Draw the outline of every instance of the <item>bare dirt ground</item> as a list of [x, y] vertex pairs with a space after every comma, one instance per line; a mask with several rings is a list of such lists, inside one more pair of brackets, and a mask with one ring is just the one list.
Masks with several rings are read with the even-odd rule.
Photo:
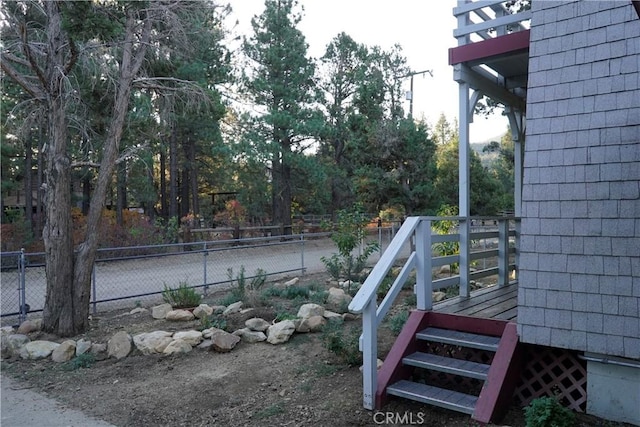
[[[74, 369], [72, 364], [57, 364], [51, 361], [30, 361], [11, 359], [2, 362], [2, 375], [9, 375], [24, 386], [54, 398], [68, 406], [118, 426], [359, 426], [392, 425], [463, 426], [474, 425], [466, 415], [407, 401], [393, 400], [378, 414], [362, 408], [362, 377], [358, 366], [349, 366], [323, 346], [322, 333], [310, 334], [295, 334], [289, 342], [281, 345], [240, 343], [230, 353], [219, 353], [195, 349], [190, 353], [177, 356], [143, 355], [136, 351], [122, 360], [109, 359], [97, 361], [89, 367]], [[105, 342], [116, 332], [124, 330], [131, 334], [160, 330], [199, 329], [199, 321], [180, 323], [155, 320], [148, 314], [127, 315], [128, 309], [101, 314], [92, 320], [93, 326], [83, 337], [94, 342]], [[227, 330], [242, 326], [246, 318], [256, 316], [272, 320], [276, 313], [272, 307], [265, 307], [250, 315], [238, 316], [228, 319]], [[387, 326], [381, 329], [380, 355], [383, 359], [393, 342], [393, 335]], [[504, 425], [524, 426], [524, 418], [520, 408], [513, 408], [503, 421]], [[325, 275], [308, 275], [300, 283], [325, 283]], [[388, 414], [404, 416], [404, 424], [393, 423]], [[345, 323], [345, 328], [361, 328], [360, 320]], [[584, 418], [580, 425], [598, 425], [597, 420]], [[53, 337], [36, 333], [30, 338], [57, 340]], [[207, 302], [213, 302], [221, 296], [212, 295]]]

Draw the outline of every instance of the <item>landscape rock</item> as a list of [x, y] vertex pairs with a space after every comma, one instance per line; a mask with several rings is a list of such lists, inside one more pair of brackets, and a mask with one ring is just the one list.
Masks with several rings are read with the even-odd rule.
[[438, 273], [441, 274], [451, 274], [451, 266], [449, 265], [442, 265], [439, 270]]
[[269, 327], [267, 331], [267, 342], [275, 345], [283, 343], [288, 341], [295, 331], [296, 327], [294, 322], [290, 320], [285, 320], [274, 324]]
[[192, 346], [187, 342], [180, 339], [175, 339], [168, 344], [162, 353], [168, 355], [172, 354], [187, 353], [192, 350]]
[[352, 299], [351, 295], [346, 294], [344, 290], [339, 288], [333, 287], [329, 289], [329, 294], [327, 298], [327, 303], [334, 309], [340, 311], [345, 310]]
[[343, 315], [336, 313], [332, 311], [328, 310], [325, 309], [323, 316], [325, 318], [329, 320], [334, 319], [342, 319], [343, 317]]
[[213, 308], [206, 304], [201, 304], [193, 310], [193, 314], [196, 318], [201, 319], [205, 318], [213, 314], [214, 310]]
[[215, 305], [211, 307], [213, 311], [213, 314], [219, 314], [223, 313], [226, 308], [226, 306], [220, 305]]
[[82, 355], [83, 354], [90, 350], [92, 346], [92, 342], [83, 338], [77, 341], [76, 344], [75, 352], [76, 356]]
[[207, 351], [211, 349], [212, 344], [212, 340], [210, 339], [206, 339], [202, 341], [197, 347], [199, 349]]
[[203, 336], [202, 332], [194, 330], [187, 331], [181, 331], [173, 333], [173, 339], [180, 339], [186, 342], [192, 346], [196, 346], [203, 340]]
[[211, 327], [213, 328], [209, 328], [202, 331], [202, 334], [203, 338], [208, 339], [212, 337], [212, 336], [220, 331], [222, 332], [226, 332], [222, 329], [217, 328], [215, 327]]
[[249, 329], [253, 331], [263, 332], [267, 330], [271, 324], [267, 321], [261, 318], [250, 318], [252, 319], [247, 319], [245, 322], [245, 326]]
[[3, 335], [7, 335], [14, 334], [15, 330], [14, 327], [10, 326], [2, 326], [4, 327], [0, 327], [0, 335], [5, 336]]
[[91, 347], [90, 352], [96, 359], [97, 360], [103, 360], [107, 358], [107, 345], [104, 343], [92, 343]]
[[323, 316], [325, 311], [324, 307], [320, 305], [312, 303], [308, 303], [302, 305], [299, 309], [298, 314], [297, 312], [297, 317], [304, 319], [314, 316]]
[[66, 340], [53, 350], [51, 357], [53, 362], [60, 363], [66, 362], [70, 360], [75, 356], [76, 350], [76, 342], [72, 340]]
[[[20, 356], [20, 349], [25, 345], [31, 341], [27, 335], [21, 334], [11, 334], [13, 335], [3, 336], [2, 339], [6, 346], [6, 352], [11, 356]], [[2, 353], [5, 354], [5, 349], [4, 347]]]
[[444, 300], [446, 297], [446, 292], [436, 291], [432, 293], [432, 299], [434, 302], [438, 302]]
[[187, 310], [183, 310], [179, 309], [180, 310], [172, 310], [167, 313], [165, 319], [171, 321], [189, 321], [194, 320], [195, 317], [193, 313]]
[[300, 279], [297, 277], [291, 279], [290, 280], [283, 283], [284, 287], [290, 287], [296, 285], [299, 281]]
[[242, 308], [243, 304], [242, 300], [229, 305], [223, 312], [223, 315], [228, 315], [240, 312]]
[[154, 319], [165, 319], [167, 314], [168, 313], [173, 310], [172, 306], [170, 304], [166, 303], [151, 308], [151, 314]]
[[250, 313], [256, 310], [253, 308], [245, 308], [247, 309], [242, 309], [240, 312], [240, 314], [245, 315]]
[[233, 335], [239, 336], [242, 341], [249, 343], [253, 343], [265, 341], [267, 338], [263, 332], [259, 331], [255, 331], [248, 328], [243, 328], [237, 330], [233, 332]]
[[134, 315], [134, 314], [147, 313], [149, 310], [145, 308], [141, 307], [137, 307], [133, 309], [129, 312], [129, 314]]
[[113, 357], [117, 359], [121, 359], [127, 356], [131, 352], [132, 346], [132, 339], [130, 335], [125, 331], [121, 331], [114, 334], [107, 344], [107, 353], [108, 357]]
[[32, 332], [36, 332], [40, 329], [40, 325], [38, 325], [35, 321], [31, 320], [26, 320], [21, 323], [16, 332], [19, 334], [23, 334], [26, 335]]
[[351, 313], [347, 312], [342, 314], [342, 319], [345, 321], [351, 321], [356, 320], [358, 319], [358, 315]]
[[327, 321], [323, 316], [317, 315], [303, 319], [301, 323], [297, 326], [296, 331], [301, 333], [312, 332], [318, 332], [322, 330], [322, 328], [326, 325]]
[[173, 340], [172, 333], [164, 331], [153, 331], [153, 332], [138, 334], [133, 337], [134, 344], [139, 351], [146, 355], [158, 353], [162, 353], [165, 349]]
[[242, 338], [222, 330], [218, 330], [220, 331], [215, 332], [211, 337], [212, 344], [210, 349], [219, 352], [228, 352], [232, 350]]
[[60, 344], [48, 341], [37, 340], [35, 341], [29, 342], [22, 346], [20, 350], [20, 354], [21, 358], [26, 359], [41, 359], [49, 357], [51, 354]]

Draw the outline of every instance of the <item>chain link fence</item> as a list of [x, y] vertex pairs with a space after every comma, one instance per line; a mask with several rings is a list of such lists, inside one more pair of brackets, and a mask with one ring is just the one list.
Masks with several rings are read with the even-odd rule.
[[[287, 236], [286, 241], [282, 236], [233, 240], [99, 249], [93, 270], [91, 288], [91, 308], [93, 312], [132, 305], [130, 299], [142, 305], [161, 300], [161, 294], [165, 287], [174, 288], [184, 284], [197, 289], [204, 294], [228, 288], [243, 268], [245, 278], [251, 278], [261, 269], [271, 282], [287, 276], [324, 272], [325, 268], [320, 257], [329, 257], [337, 251], [327, 232]], [[28, 313], [41, 312], [45, 304], [46, 278], [43, 253], [5, 252], [0, 254], [1, 267], [0, 278], [2, 295], [1, 302], [1, 318], [24, 320]], [[382, 250], [369, 258], [372, 263], [376, 261], [395, 233], [396, 229], [379, 229], [368, 238], [379, 241]]]

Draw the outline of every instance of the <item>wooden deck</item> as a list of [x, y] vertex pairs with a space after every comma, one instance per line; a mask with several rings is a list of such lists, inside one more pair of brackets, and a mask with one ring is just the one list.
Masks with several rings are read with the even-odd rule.
[[434, 304], [433, 309], [435, 312], [454, 314], [491, 319], [508, 320], [506, 321], [517, 322], [517, 296], [518, 288], [517, 283], [500, 287], [494, 286], [472, 292], [469, 298], [456, 297]]

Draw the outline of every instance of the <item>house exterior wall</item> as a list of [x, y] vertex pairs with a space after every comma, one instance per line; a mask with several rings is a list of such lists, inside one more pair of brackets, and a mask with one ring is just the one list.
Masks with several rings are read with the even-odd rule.
[[532, 1], [532, 10], [526, 140], [525, 144], [519, 288], [518, 333], [524, 342], [636, 359], [640, 358], [640, 21], [630, 1]]

